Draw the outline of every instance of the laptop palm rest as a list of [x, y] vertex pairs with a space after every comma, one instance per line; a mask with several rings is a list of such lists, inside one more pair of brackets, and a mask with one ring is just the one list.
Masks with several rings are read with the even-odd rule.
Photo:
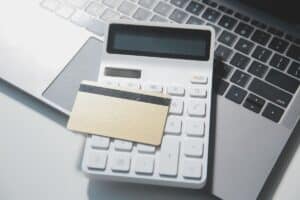
[[82, 80], [88, 80], [95, 81], [98, 79], [98, 75], [101, 59], [100, 57], [103, 43], [99, 40], [95, 38], [91, 37], [87, 41], [62, 71], [54, 80], [50, 85], [43, 93], [43, 97], [44, 97], [52, 102], [69, 111], [71, 111], [78, 89]]

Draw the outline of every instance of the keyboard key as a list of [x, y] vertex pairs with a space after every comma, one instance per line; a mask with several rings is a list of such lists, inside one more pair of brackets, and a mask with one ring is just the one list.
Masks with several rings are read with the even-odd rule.
[[174, 21], [178, 23], [183, 23], [188, 16], [188, 14], [178, 9], [175, 9], [172, 14], [171, 14], [169, 18]]
[[233, 18], [226, 15], [223, 15], [221, 19], [218, 24], [223, 27], [229, 30], [232, 30], [235, 25], [237, 24], [237, 20]]
[[217, 11], [213, 9], [209, 8], [207, 8], [202, 16], [202, 18], [203, 18], [209, 21], [214, 23], [215, 22], [218, 20], [221, 14]]
[[91, 144], [92, 148], [101, 149], [108, 149], [109, 147], [110, 141], [111, 140], [107, 137], [92, 135], [91, 140]]
[[279, 105], [283, 107], [287, 107], [292, 97], [293, 96], [271, 85], [256, 78], [254, 78], [252, 82], [250, 84], [248, 88], [251, 91]]
[[78, 11], [73, 14], [71, 18], [71, 22], [79, 26], [83, 27], [96, 34], [100, 36], [103, 36], [104, 34], [106, 25], [98, 20], [92, 18], [86, 13], [82, 11]]
[[283, 89], [292, 93], [295, 93], [298, 88], [300, 81], [297, 80], [287, 75], [283, 74], [283, 73], [273, 69], [271, 69], [267, 75], [266, 78], [267, 81]]
[[228, 77], [231, 72], [233, 68], [233, 67], [230, 66], [224, 63], [223, 62], [216, 59], [214, 61], [214, 67], [216, 76], [220, 78], [228, 78]]
[[184, 96], [185, 94], [185, 89], [183, 87], [177, 86], [170, 86], [167, 88], [167, 92], [169, 95], [176, 96]]
[[262, 45], [266, 45], [270, 39], [271, 37], [271, 35], [263, 31], [257, 30], [256, 29], [252, 37], [251, 36], [251, 40], [258, 43]]
[[195, 117], [205, 117], [206, 113], [206, 104], [200, 101], [196, 100], [191, 100], [189, 103], [188, 107], [188, 111], [187, 109], [189, 115]]
[[183, 100], [177, 99], [172, 99], [170, 106], [169, 111], [170, 114], [181, 115], [182, 115], [184, 106], [184, 104]]
[[153, 174], [154, 170], [154, 158], [152, 156], [142, 155], [137, 155], [135, 161], [135, 171], [136, 173], [145, 174]]
[[147, 20], [151, 15], [152, 13], [150, 11], [143, 8], [139, 8], [135, 13], [133, 16], [133, 18], [137, 19], [135, 20], [143, 21]]
[[290, 35], [291, 34], [286, 34], [285, 37], [285, 39], [291, 42], [294, 42], [295, 39], [294, 36]]
[[159, 160], [159, 173], [160, 175], [171, 176], [177, 176], [178, 170], [178, 166], [180, 150], [180, 141], [176, 138], [167, 136], [163, 138], [161, 148]]
[[236, 12], [234, 16], [239, 19], [241, 19], [241, 20], [246, 22], [250, 21], [250, 18], [249, 17], [242, 14], [238, 12]]
[[170, 3], [180, 8], [182, 8], [190, 1], [188, 0], [171, 0]]
[[253, 27], [249, 25], [242, 22], [240, 22], [237, 27], [236, 26], [235, 32], [240, 35], [248, 38], [253, 31], [254, 29]]
[[226, 95], [226, 99], [227, 98], [231, 100], [236, 103], [241, 104], [243, 100], [247, 94], [248, 93], [244, 90], [234, 85], [232, 85]]
[[210, 6], [215, 8], [216, 6], [217, 8], [217, 3], [213, 1], [209, 0], [203, 0], [203, 3]]
[[81, 8], [85, 6], [87, 2], [87, 0], [65, 0], [66, 3], [73, 6], [77, 8]]
[[196, 75], [194, 75], [191, 80], [191, 83], [194, 84], [207, 84], [208, 79], [207, 78], [206, 76]]
[[56, 13], [57, 15], [66, 19], [68, 19], [74, 14], [75, 10], [75, 9], [65, 5], [61, 5], [57, 8]]
[[219, 79], [217, 84], [216, 85], [217, 93], [222, 96], [225, 92], [229, 85], [229, 83], [221, 79]]
[[190, 89], [190, 96], [192, 97], [201, 98], [205, 98], [207, 95], [207, 90], [205, 88], [197, 86], [192, 86]]
[[227, 31], [223, 31], [219, 38], [218, 37], [218, 41], [229, 46], [232, 46], [235, 41], [236, 41], [237, 37], [237, 36]]
[[287, 52], [287, 56], [288, 56], [298, 61], [300, 61], [300, 48], [299, 46], [291, 45]]
[[300, 78], [300, 63], [293, 62], [290, 66], [287, 72], [292, 75], [298, 78]]
[[247, 74], [239, 70], [236, 70], [230, 80], [232, 82], [242, 87], [246, 87], [245, 86], [248, 82], [250, 78], [250, 75]]
[[250, 53], [254, 46], [254, 43], [251, 42], [242, 38], [240, 39], [239, 40], [235, 46], [235, 49], [243, 53], [248, 54]]
[[241, 69], [245, 69], [249, 63], [250, 62], [250, 58], [247, 57], [239, 53], [236, 53], [232, 59], [231, 60], [230, 64], [232, 64], [232, 65], [237, 67]]
[[233, 50], [230, 49], [222, 45], [219, 45], [215, 51], [215, 55], [217, 59], [219, 59], [223, 61], [228, 61], [232, 54], [233, 54]]
[[182, 127], [182, 121], [180, 117], [172, 116], [173, 115], [169, 116], [168, 116], [165, 127], [165, 132], [169, 134], [178, 135], [182, 134], [181, 133]]
[[253, 53], [252, 52], [252, 57], [253, 57], [263, 62], [266, 62], [270, 57], [272, 53], [271, 51], [260, 46], [257, 46]]
[[122, 140], [116, 139], [114, 141], [115, 150], [122, 151], [131, 151], [133, 146], [132, 142]]
[[87, 167], [90, 169], [97, 169], [104, 170], [106, 168], [107, 160], [107, 153], [101, 151], [95, 150], [90, 150], [88, 151], [87, 162]]
[[221, 4], [218, 8], [219, 10], [230, 15], [232, 15], [234, 11], [233, 10], [222, 5]]
[[143, 7], [148, 8], [146, 9], [151, 9], [154, 4], [156, 0], [139, 0], [138, 4], [142, 6]]
[[185, 139], [183, 143], [184, 154], [187, 156], [192, 157], [202, 157], [203, 153], [203, 147], [204, 147], [202, 139], [198, 138], [188, 138], [190, 139]]
[[253, 94], [249, 94], [244, 103], [243, 106], [248, 109], [256, 113], [259, 113], [264, 105], [266, 101], [261, 98]]
[[288, 45], [288, 42], [285, 41], [276, 37], [274, 37], [269, 45], [269, 49], [270, 48], [281, 53], [283, 53], [286, 49]]
[[200, 179], [202, 175], [202, 166], [201, 159], [185, 158], [183, 160], [182, 176], [185, 178], [196, 179]]
[[164, 18], [157, 15], [154, 15], [151, 19], [152, 22], [167, 22], [168, 20]]
[[276, 68], [281, 70], [285, 70], [289, 63], [289, 59], [285, 57], [278, 54], [274, 54], [270, 62], [270, 65]]
[[155, 153], [155, 146], [143, 144], [137, 144], [137, 149], [139, 153], [151, 153], [149, 154]]
[[121, 19], [120, 18], [120, 17], [119, 13], [116, 12], [110, 9], [106, 9], [103, 14], [102, 14], [100, 18], [104, 21], [115, 20]]
[[201, 25], [204, 24], [204, 21], [196, 17], [192, 16], [188, 19], [187, 24]]
[[115, 8], [120, 5], [120, 2], [121, 4], [122, 0], [103, 0], [103, 4], [104, 4], [109, 7], [111, 8]]
[[101, 16], [106, 8], [106, 7], [101, 4], [95, 2], [91, 2], [87, 7], [85, 10], [87, 13], [93, 16], [97, 17]]
[[185, 132], [188, 136], [203, 137], [204, 135], [205, 130], [205, 126], [204, 122], [198, 119], [192, 119], [190, 118], [186, 120]]
[[54, 11], [59, 7], [60, 3], [58, 0], [45, 0], [41, 2], [41, 5], [42, 7], [47, 9], [51, 11]]
[[191, 13], [195, 15], [199, 15], [202, 11], [204, 8], [205, 7], [201, 4], [193, 1], [192, 0], [188, 6], [187, 6], [186, 10]]
[[256, 20], [252, 20], [251, 23], [253, 25], [257, 27], [262, 29], [266, 29], [267, 25], [263, 23]]
[[121, 172], [129, 172], [130, 167], [131, 163], [131, 159], [130, 154], [124, 153], [113, 153], [109, 156], [111, 156], [111, 167], [112, 171]]
[[121, 5], [119, 6], [118, 11], [119, 11], [123, 14], [129, 16], [134, 12], [137, 6], [136, 5], [132, 3], [127, 1], [123, 1]]
[[268, 68], [267, 66], [260, 63], [256, 61], [253, 61], [248, 70], [248, 72], [258, 77], [262, 78], [265, 74]]
[[273, 27], [269, 27], [267, 30], [268, 32], [278, 36], [281, 37], [285, 34], [280, 30], [276, 28]]
[[159, 2], [155, 8], [154, 7], [154, 12], [155, 12], [161, 15], [166, 16], [169, 14], [172, 9], [172, 6], [164, 2]]
[[265, 117], [275, 122], [279, 122], [280, 119], [284, 112], [284, 110], [270, 103], [268, 103], [265, 109], [262, 114]]

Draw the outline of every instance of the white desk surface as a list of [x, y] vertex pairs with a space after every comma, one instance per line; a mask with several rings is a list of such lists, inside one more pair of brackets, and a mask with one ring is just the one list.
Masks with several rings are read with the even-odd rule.
[[[0, 183], [0, 199], [7, 200], [18, 200], [22, 199], [27, 200], [61, 200], [83, 200], [110, 199], [114, 200], [155, 199], [171, 200], [180, 199], [190, 200], [203, 199], [211, 199], [209, 196], [198, 191], [132, 184], [95, 181], [90, 181], [79, 169], [84, 141], [84, 136], [74, 134], [65, 129], [66, 118], [39, 102], [1, 81], [0, 82]], [[299, 147], [300, 137], [296, 137], [288, 152], [283, 165], [266, 189], [266, 199], [300, 199], [299, 181], [300, 177], [300, 151]]]

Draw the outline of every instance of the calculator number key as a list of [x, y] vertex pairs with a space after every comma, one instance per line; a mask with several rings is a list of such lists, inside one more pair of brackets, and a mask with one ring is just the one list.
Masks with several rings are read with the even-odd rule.
[[166, 122], [165, 132], [170, 134], [179, 135], [181, 134], [182, 126], [182, 121], [180, 117], [173, 116], [169, 116]]
[[172, 99], [169, 111], [170, 114], [181, 115], [183, 112], [184, 104], [183, 100], [177, 99]]
[[206, 113], [206, 104], [200, 101], [192, 100], [191, 100], [188, 106], [188, 113], [190, 116], [197, 117], [205, 117]]

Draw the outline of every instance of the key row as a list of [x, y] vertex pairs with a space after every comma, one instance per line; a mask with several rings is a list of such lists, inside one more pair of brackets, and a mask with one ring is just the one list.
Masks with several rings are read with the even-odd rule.
[[[177, 140], [173, 140], [169, 139], [163, 141], [163, 145], [158, 159], [159, 163], [159, 174], [162, 176], [171, 176], [175, 177], [181, 174], [186, 178], [191, 178], [200, 179], [202, 172], [202, 161], [201, 157], [203, 156], [204, 146], [202, 141], [187, 140], [183, 142], [184, 153], [184, 157], [180, 160], [182, 163], [182, 168], [179, 173], [179, 169], [180, 142]], [[106, 170], [108, 163], [109, 161], [112, 172], [117, 172], [128, 173], [132, 167], [132, 155], [128, 153], [122, 152], [113, 152], [109, 156], [107, 152], [93, 149], [90, 149], [88, 153], [87, 159], [87, 165], [89, 169], [100, 170]], [[154, 173], [156, 161], [155, 156], [148, 154], [138, 154], [134, 156], [135, 162], [134, 170], [136, 174], [152, 175]]]
[[[161, 85], [158, 84], [146, 83], [141, 86], [139, 83], [131, 82], [123, 82], [119, 83], [114, 81], [108, 80], [106, 81], [102, 81], [102, 84], [107, 85], [105, 86], [117, 87], [119, 86], [130, 89], [136, 89], [134, 90], [141, 89], [145, 91], [161, 93], [165, 90], [169, 95], [174, 96], [185, 96], [186, 94], [186, 90], [184, 87], [180, 86], [170, 86], [166, 87], [166, 89]], [[196, 80], [193, 79], [192, 82], [193, 83], [189, 88], [189, 96], [192, 97], [198, 97], [205, 98], [207, 94], [207, 90], [205, 86], [199, 84], [195, 84]], [[204, 82], [200, 80], [202, 84]]]

